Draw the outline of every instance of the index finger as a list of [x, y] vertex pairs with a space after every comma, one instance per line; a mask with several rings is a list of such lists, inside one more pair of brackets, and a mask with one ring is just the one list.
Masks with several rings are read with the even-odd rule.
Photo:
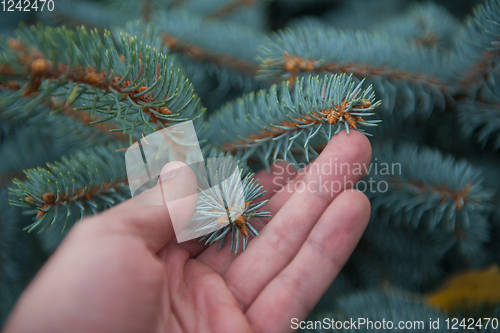
[[[353, 130], [350, 135], [343, 131], [330, 140], [325, 149], [316, 160], [301, 181], [301, 190], [296, 189], [273, 218], [264, 228], [261, 234], [249, 243], [247, 250], [240, 254], [222, 275], [226, 282], [234, 292], [235, 296], [242, 306], [243, 310], [247, 309], [265, 287], [272, 280], [292, 261], [320, 217], [337, 195], [347, 187], [353, 187], [356, 182], [361, 179], [364, 168], [371, 160], [371, 149], [369, 141], [364, 134]], [[350, 172], [359, 164], [360, 172]]]

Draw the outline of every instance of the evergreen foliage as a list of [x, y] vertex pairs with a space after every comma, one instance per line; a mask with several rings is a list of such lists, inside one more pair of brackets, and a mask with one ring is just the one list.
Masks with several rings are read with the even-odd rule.
[[122, 126], [116, 130], [130, 133], [130, 143], [135, 129], [140, 127], [146, 133], [162, 128], [168, 123], [195, 119], [203, 115], [204, 110], [198, 98], [194, 95], [192, 87], [177, 68], [164, 56], [153, 49], [125, 35], [120, 39], [120, 52], [115, 45], [109, 32], [105, 33], [104, 43], [96, 31], [87, 32], [83, 27], [75, 32], [60, 28], [51, 28], [34, 27], [21, 29], [17, 40], [0, 40], [2, 70], [2, 74], [8, 78], [7, 85], [17, 84], [20, 88], [0, 103], [1, 108], [14, 108], [22, 97], [33, 97], [29, 103], [21, 103], [20, 112], [30, 112], [40, 103], [53, 96], [64, 96], [69, 106], [77, 99], [86, 100], [82, 108], [91, 110], [92, 115], [99, 113], [102, 121], [114, 119], [122, 122]]
[[10, 203], [17, 207], [28, 208], [36, 214], [35, 221], [24, 229], [31, 231], [39, 227], [47, 228], [56, 224], [62, 233], [77, 220], [91, 213], [96, 213], [123, 201], [130, 196], [127, 182], [124, 157], [123, 153], [115, 151], [121, 146], [110, 144], [85, 150], [81, 150], [68, 157], [64, 157], [58, 162], [47, 164], [46, 168], [39, 167], [35, 169], [25, 170], [27, 181], [14, 180], [15, 187], [11, 193], [17, 198]]
[[404, 14], [399, 17], [374, 26], [375, 30], [383, 31], [393, 35], [400, 35], [409, 41], [413, 41], [418, 45], [431, 48], [439, 48], [445, 50], [451, 48], [454, 39], [459, 29], [459, 22], [442, 7], [435, 4], [429, 1], [429, 3], [415, 4], [409, 7]]
[[349, 77], [333, 75], [322, 78], [310, 76], [305, 79], [297, 79], [292, 92], [289, 83], [284, 82], [279, 92], [275, 84], [268, 91], [264, 90], [246, 95], [232, 103], [225, 104], [219, 112], [213, 115], [209, 120], [213, 133], [211, 140], [225, 150], [236, 152], [236, 156], [245, 160], [255, 153], [264, 165], [268, 166], [270, 161], [279, 157], [297, 164], [293, 151], [298, 150], [308, 161], [310, 156], [314, 159], [318, 154], [310, 144], [317, 135], [323, 137], [323, 143], [342, 130], [356, 129], [360, 126], [376, 126], [377, 120], [366, 120], [362, 117], [374, 115], [373, 111], [381, 103], [375, 101], [375, 96], [371, 89], [361, 90], [363, 81], [356, 85]]
[[[34, 101], [28, 97], [22, 97], [15, 103], [11, 106], [4, 108], [0, 114], [0, 119], [4, 124], [8, 124], [9, 122], [20, 123], [34, 131], [41, 131], [47, 136], [53, 137], [56, 145], [70, 146], [74, 149], [83, 148], [93, 143], [101, 143], [107, 141], [120, 141], [125, 145], [128, 141], [129, 137], [122, 132], [112, 131], [120, 128], [122, 124], [111, 119], [104, 122], [99, 121], [103, 118], [87, 109], [83, 106], [84, 101], [79, 100], [75, 101], [71, 106], [66, 103], [63, 98], [55, 96], [48, 99], [40, 104], [36, 105], [32, 108], [25, 107]], [[0, 94], [6, 96], [13, 92], [7, 89], [0, 92]], [[140, 135], [136, 132], [135, 136]]]
[[[115, 25], [121, 25], [125, 23], [127, 17], [133, 17], [129, 11], [121, 7], [121, 15], [113, 15], [113, 11], [117, 10], [116, 6], [105, 6], [94, 1], [82, 0], [66, 0], [58, 2], [53, 11], [40, 11], [39, 20], [45, 24], [53, 26], [64, 25], [70, 28], [75, 28], [82, 25], [89, 25], [100, 29], [105, 28], [109, 28]], [[133, 6], [131, 1], [117, 1], [115, 4], [121, 3], [129, 7], [138, 7], [140, 13], [143, 1], [133, 1], [137, 5]]]
[[351, 29], [355, 30], [357, 29], [370, 30], [375, 26], [384, 22], [395, 19], [405, 8], [408, 2], [397, 0], [380, 0], [376, 1], [366, 0], [359, 0], [355, 1], [339, 1], [338, 6], [340, 8], [334, 8], [322, 15], [324, 20], [335, 28], [346, 30]]
[[[432, 230], [441, 224], [447, 229], [452, 231], [457, 227], [468, 228], [484, 214], [490, 213], [493, 208], [490, 203], [493, 193], [485, 187], [481, 172], [463, 161], [457, 162], [452, 156], [444, 156], [438, 151], [409, 144], [402, 144], [394, 150], [387, 144], [375, 150], [373, 159], [377, 161], [380, 169], [369, 175], [374, 182], [384, 180], [387, 190], [374, 193], [371, 199], [373, 215], [380, 215], [393, 218], [399, 224], [425, 228]], [[475, 214], [475, 220], [471, 221], [470, 214]]]
[[[459, 10], [479, 1], [440, 0], [430, 3], [395, 0], [125, 0], [68, 0], [56, 2], [55, 11], [23, 14], [29, 24], [39, 21], [46, 25], [17, 25], [16, 19], [5, 18], [0, 37], [0, 248], [0, 323], [42, 262], [56, 249], [68, 229], [85, 215], [97, 213], [129, 198], [123, 150], [147, 134], [192, 119], [205, 159], [224, 158], [241, 172], [245, 206], [239, 215], [229, 203], [237, 201], [234, 183], [219, 180], [224, 196], [215, 191], [201, 192], [196, 218], [211, 216], [226, 226], [197, 239], [235, 254], [244, 250], [250, 238], [257, 235], [251, 218], [269, 217], [255, 173], [280, 158], [297, 165], [314, 160], [336, 132], [358, 130], [370, 136], [374, 155], [367, 176], [355, 186], [365, 188], [372, 205], [371, 222], [351, 257], [308, 319], [312, 320], [361, 318], [426, 321], [430, 318], [498, 316], [498, 305], [480, 305], [448, 314], [426, 305], [425, 296], [458, 272], [500, 264], [500, 176], [498, 172], [500, 139], [498, 68], [500, 25], [500, 0], [485, 0], [461, 23], [466, 13]], [[207, 174], [222, 176], [229, 165], [213, 171], [207, 161]], [[230, 241], [230, 250], [221, 248]]]
[[327, 29], [332, 27], [328, 24], [328, 23], [321, 19], [313, 16], [307, 16], [303, 17], [300, 17], [291, 21], [291, 22], [286, 26], [292, 30], [296, 30], [301, 28], [306, 29], [310, 31], [314, 31], [318, 29]]
[[140, 36], [140, 40], [168, 54], [178, 54], [181, 65], [187, 70], [186, 74], [193, 82], [197, 90], [204, 92], [203, 87], [211, 88], [210, 82], [216, 78], [217, 84], [216, 94], [223, 96], [233, 87], [248, 92], [257, 87], [257, 83], [254, 79], [258, 66], [255, 57], [257, 50], [263, 39], [262, 32], [249, 27], [226, 21], [206, 20], [191, 13], [180, 11], [171, 11], [167, 12], [160, 12], [152, 16], [152, 22], [147, 24], [143, 21], [133, 21], [127, 24], [124, 29], [117, 29], [116, 35], [123, 30], [130, 35]]
[[[410, 228], [396, 226], [393, 221], [385, 221], [379, 218], [370, 220], [369, 227], [366, 231], [353, 259], [361, 263], [376, 262], [381, 264], [368, 266], [366, 273], [371, 276], [371, 281], [364, 284], [368, 287], [375, 287], [386, 281], [396, 287], [414, 291], [430, 289], [437, 286], [444, 273], [440, 263], [446, 252], [453, 245], [449, 238], [453, 238], [442, 231], [432, 232], [424, 230], [415, 231]], [[394, 240], [390, 243], [385, 242], [386, 237]]]
[[498, 24], [498, 17], [500, 14], [500, 2], [493, 0], [488, 0], [484, 4], [475, 8], [472, 17], [470, 17], [462, 29], [455, 42], [455, 46], [456, 52], [453, 53], [454, 70], [454, 78], [461, 86], [466, 94], [473, 95], [483, 84], [494, 84], [494, 74], [498, 72], [498, 65], [500, 45], [500, 27]]
[[470, 138], [472, 137], [484, 147], [490, 143], [494, 149], [500, 148], [500, 114], [499, 110], [500, 106], [500, 92], [496, 86], [492, 88], [486, 86], [480, 91], [476, 99], [466, 99], [462, 101], [457, 105], [457, 109], [459, 117], [460, 126], [464, 136]]
[[266, 14], [265, 9], [266, 3], [270, 0], [216, 0], [212, 1], [198, 0], [191, 0], [187, 1], [180, 1], [174, 8], [184, 10], [196, 15], [199, 15], [210, 20], [228, 21], [237, 23], [260, 29], [266, 29]]
[[0, 190], [0, 227], [1, 228], [0, 239], [0, 328], [2, 326], [12, 306], [45, 260], [45, 255], [41, 252], [35, 236], [22, 231], [23, 225], [25, 218], [21, 215], [19, 210], [8, 205], [8, 192], [4, 186]]
[[[233, 207], [238, 200], [237, 195], [234, 194], [235, 188], [234, 180], [240, 181], [240, 179], [235, 179], [230, 182], [219, 180], [224, 165], [221, 164], [219, 172], [208, 171], [214, 174], [215, 178], [214, 182], [222, 185], [219, 193], [215, 193], [214, 188], [209, 188], [210, 195], [203, 191], [199, 201], [204, 203], [198, 206], [193, 219], [195, 223], [198, 218], [205, 221], [207, 216], [213, 216], [215, 225], [223, 221], [229, 222], [226, 226], [208, 234], [200, 238], [200, 241], [204, 241], [205, 245], [211, 245], [219, 240], [219, 249], [224, 246], [227, 234], [231, 231], [231, 252], [237, 253], [240, 241], [239, 238], [242, 234], [242, 250], [245, 250], [249, 236], [254, 237], [258, 235], [258, 231], [248, 222], [253, 217], [258, 217], [263, 218], [272, 216], [267, 212], [257, 210], [262, 207], [268, 200], [253, 202], [265, 193], [253, 178], [253, 173], [247, 174], [241, 181], [244, 194], [242, 201], [244, 205], [241, 216]], [[213, 227], [210, 225], [204, 226], [204, 228]], [[219, 197], [221, 193], [225, 197]]]
[[[45, 163], [54, 161], [60, 158], [62, 154], [72, 149], [69, 145], [64, 145], [57, 142], [57, 138], [49, 136], [44, 133], [30, 127], [22, 126], [16, 126], [13, 130], [6, 132], [7, 136], [0, 147], [0, 156], [6, 156], [0, 165], [0, 186], [11, 186], [11, 181], [15, 178], [24, 176], [22, 170], [40, 165]], [[23, 151], [23, 154], [19, 154], [18, 151]]]
[[382, 101], [382, 108], [385, 112], [402, 114], [407, 117], [415, 113], [427, 118], [434, 108], [443, 109], [454, 89], [450, 81], [449, 61], [445, 55], [439, 53], [436, 49], [422, 48], [398, 36], [393, 36], [380, 32], [344, 31], [332, 29], [311, 31], [306, 29], [287, 30], [274, 33], [261, 48], [260, 58], [261, 66], [260, 75], [264, 78], [274, 79], [283, 78], [293, 81], [297, 75], [310, 72], [351, 73], [359, 79], [366, 78], [368, 83], [372, 84]]

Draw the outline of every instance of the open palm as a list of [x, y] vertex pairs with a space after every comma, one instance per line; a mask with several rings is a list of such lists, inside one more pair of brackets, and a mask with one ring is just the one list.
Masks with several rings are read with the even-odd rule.
[[[338, 184], [355, 183], [363, 175], [351, 173], [355, 164], [369, 164], [371, 153], [369, 142], [363, 134], [355, 131], [348, 135], [344, 131], [333, 138], [315, 162], [307, 167], [309, 171], [296, 174], [284, 163], [273, 166], [271, 175], [263, 171], [256, 176], [264, 187], [270, 200], [263, 208], [273, 214], [271, 221], [260, 219], [250, 220], [261, 235], [251, 240], [246, 250], [236, 255], [224, 247], [219, 251], [216, 246], [208, 247], [194, 241], [177, 244], [166, 207], [158, 206], [142, 206], [131, 199], [94, 217], [86, 218], [77, 224], [22, 296], [6, 325], [5, 332], [290, 332], [292, 318], [304, 319], [334, 279], [354, 249], [369, 219], [370, 207], [366, 196], [358, 191], [347, 190]], [[177, 175], [172, 181], [183, 181]], [[335, 169], [334, 164], [345, 167]]]

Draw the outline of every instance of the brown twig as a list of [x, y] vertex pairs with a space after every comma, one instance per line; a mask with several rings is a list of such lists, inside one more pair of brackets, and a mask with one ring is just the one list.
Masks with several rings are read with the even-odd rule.
[[[350, 127], [357, 129], [357, 122], [364, 122], [363, 117], [351, 115], [350, 113], [355, 111], [347, 111], [346, 113], [348, 103], [344, 101], [339, 105], [334, 106], [334, 108], [315, 112], [314, 117], [326, 119], [330, 125], [335, 125], [340, 119], [344, 119]], [[299, 129], [293, 121], [284, 121], [279, 125], [295, 129], [291, 130], [287, 130], [278, 128], [273, 128], [273, 130], [261, 130], [259, 134], [252, 134], [246, 139], [256, 141], [271, 137], [276, 137], [281, 135], [285, 132], [295, 131]], [[239, 146], [247, 144], [247, 141], [239, 138], [236, 142], [224, 144], [221, 148], [225, 151], [234, 151]], [[322, 124], [322, 122], [309, 116], [305, 116], [302, 118], [296, 118], [297, 121], [304, 124]], [[363, 104], [356, 106], [356, 113], [361, 109], [369, 108], [371, 106], [371, 102], [367, 100], [363, 100]]]
[[449, 85], [434, 77], [421, 73], [415, 73], [405, 70], [400, 70], [384, 66], [373, 66], [365, 64], [332, 62], [319, 65], [320, 61], [311, 59], [306, 59], [290, 55], [286, 52], [281, 60], [273, 61], [264, 61], [264, 65], [271, 66], [284, 62], [282, 66], [284, 71], [290, 74], [289, 80], [292, 84], [300, 72], [321, 72], [325, 71], [331, 73], [351, 73], [355, 76], [362, 77], [378, 76], [393, 80], [406, 81], [417, 83], [436, 88], [446, 93], [450, 89]]
[[233, 68], [239, 71], [255, 75], [257, 72], [258, 67], [250, 62], [241, 59], [235, 58], [225, 55], [216, 54], [195, 45], [190, 45], [182, 42], [170, 35], [164, 34], [162, 39], [165, 44], [174, 52], [185, 54], [198, 61], [205, 61]]
[[[75, 190], [67, 194], [62, 194], [58, 197], [57, 193], [55, 194], [48, 192], [41, 195], [44, 204], [38, 208], [38, 212], [36, 218], [40, 218], [47, 213], [43, 211], [53, 206], [60, 205], [64, 203], [71, 203], [79, 201], [86, 201], [90, 200], [94, 198], [103, 192], [107, 190], [114, 190], [124, 185], [127, 185], [128, 183], [127, 179], [120, 179], [113, 182], [106, 182], [101, 185], [94, 185], [94, 187]], [[34, 198], [31, 196], [29, 196], [24, 199], [29, 202], [34, 202]]]

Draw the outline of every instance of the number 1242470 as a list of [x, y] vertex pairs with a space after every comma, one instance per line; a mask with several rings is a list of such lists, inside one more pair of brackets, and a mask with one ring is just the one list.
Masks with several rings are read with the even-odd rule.
[[53, 11], [55, 5], [53, 0], [1, 0], [0, 2], [2, 10], [5, 12], [24, 11], [24, 12], [37, 11], [45, 11], [43, 10]]

